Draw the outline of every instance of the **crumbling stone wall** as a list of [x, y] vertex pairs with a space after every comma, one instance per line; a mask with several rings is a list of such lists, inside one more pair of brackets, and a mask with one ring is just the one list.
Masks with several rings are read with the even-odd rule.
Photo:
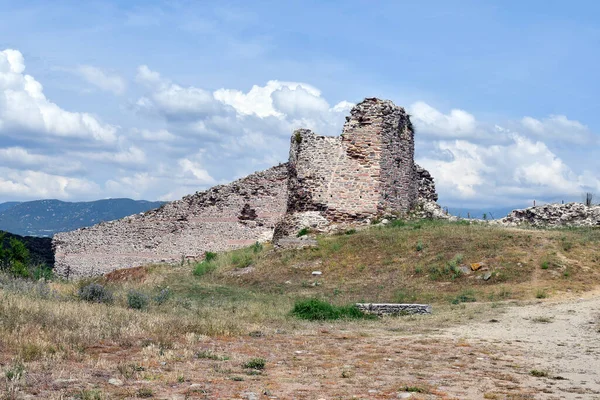
[[288, 167], [289, 173], [289, 193], [286, 217], [276, 228], [275, 239], [293, 236], [304, 227], [322, 229], [333, 224], [357, 223], [381, 215], [407, 213], [415, 206], [420, 195], [429, 202], [437, 200], [433, 180], [428, 172], [414, 164], [414, 131], [408, 115], [403, 108], [395, 106], [391, 101], [367, 98], [352, 109], [351, 114], [346, 120], [341, 137], [318, 136], [306, 129], [297, 130], [292, 137]]
[[116, 269], [132, 267], [162, 262], [179, 262], [183, 260], [201, 258], [205, 251], [222, 251], [246, 246], [258, 241], [271, 240], [276, 223], [283, 217], [286, 208], [287, 192], [287, 165], [283, 164], [265, 171], [256, 173], [227, 185], [216, 186], [206, 191], [187, 196], [180, 200], [169, 203], [158, 209], [114, 221], [106, 222], [90, 227], [55, 235], [53, 239], [53, 246], [55, 253], [55, 272], [60, 276], [71, 278], [104, 274]]
[[514, 210], [504, 218], [498, 221], [492, 221], [492, 223], [497, 223], [508, 226], [531, 225], [529, 226], [552, 228], [550, 227], [573, 226], [600, 226], [600, 205], [588, 206], [581, 203], [568, 203], [564, 204], [550, 204], [532, 207], [518, 210]]

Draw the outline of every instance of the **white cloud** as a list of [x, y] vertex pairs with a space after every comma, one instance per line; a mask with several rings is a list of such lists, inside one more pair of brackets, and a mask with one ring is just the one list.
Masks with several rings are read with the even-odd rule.
[[464, 140], [442, 141], [436, 143], [436, 153], [418, 160], [420, 164], [429, 169], [436, 181], [436, 186], [444, 194], [446, 199], [479, 200], [482, 204], [504, 196], [513, 196], [514, 201], [519, 200], [549, 197], [572, 197], [584, 192], [586, 187], [593, 186], [600, 188], [599, 180], [590, 179], [588, 171], [578, 175], [543, 143], [513, 133], [510, 144], [485, 146], [472, 143]]
[[114, 152], [103, 151], [101, 152], [75, 152], [71, 154], [87, 160], [91, 160], [106, 163], [111, 163], [124, 166], [128, 165], [132, 166], [139, 165], [144, 165], [146, 162], [146, 154], [142, 149], [134, 145], [128, 146], [128, 148]]
[[115, 140], [117, 128], [111, 125], [103, 124], [90, 114], [65, 111], [44, 97], [42, 85], [29, 75], [24, 75], [25, 66], [24, 59], [21, 53], [15, 50], [8, 49], [0, 52], [0, 132], [28, 131], [38, 134], [46, 134], [59, 137], [74, 137], [92, 139], [96, 141], [110, 142]]
[[98, 185], [94, 182], [82, 179], [50, 174], [44, 172], [27, 170], [22, 171], [6, 168], [0, 168], [0, 196], [6, 199], [15, 199], [19, 200], [28, 199], [46, 199], [50, 198], [65, 199], [97, 198], [101, 194]]
[[299, 89], [303, 90], [305, 100], [310, 95], [315, 99], [320, 99], [320, 91], [312, 86], [304, 83], [271, 80], [264, 86], [254, 85], [248, 93], [233, 89], [220, 89], [214, 92], [214, 97], [222, 103], [232, 106], [239, 113], [245, 115], [255, 115], [262, 118], [271, 116], [282, 117], [285, 111], [276, 109], [273, 102], [273, 93], [285, 89], [295, 91]]
[[592, 134], [588, 127], [575, 120], [569, 120], [565, 115], [551, 115], [543, 120], [539, 120], [528, 116], [524, 117], [521, 121], [522, 126], [530, 133], [541, 138], [549, 140], [554, 140], [579, 144], [589, 143], [592, 138]]
[[206, 169], [204, 169], [200, 163], [186, 158], [184, 158], [177, 161], [183, 173], [183, 177], [188, 177], [194, 179], [196, 184], [201, 185], [213, 184], [216, 182], [214, 178], [210, 176], [210, 175]]
[[120, 95], [124, 93], [126, 89], [126, 83], [123, 78], [116, 74], [106, 72], [96, 67], [88, 65], [82, 65], [76, 68], [77, 74], [91, 84], [105, 91], [111, 92], [117, 95]]
[[424, 134], [430, 136], [444, 138], [461, 138], [472, 137], [477, 134], [477, 124], [474, 116], [466, 111], [458, 109], [452, 109], [449, 114], [444, 114], [424, 102], [420, 101], [413, 104], [409, 107], [409, 111], [412, 116], [412, 121], [417, 128], [419, 134]]
[[144, 140], [148, 141], [167, 142], [176, 140], [176, 136], [165, 129], [154, 130], [133, 128], [132, 131], [133, 135], [132, 139], [141, 138]]
[[82, 167], [80, 161], [71, 160], [58, 156], [52, 156], [34, 153], [22, 147], [16, 147], [0, 148], [0, 161], [2, 165], [13, 167], [18, 167], [31, 169], [32, 168], [44, 169], [45, 172], [57, 173], [61, 174], [71, 172], [81, 171]]

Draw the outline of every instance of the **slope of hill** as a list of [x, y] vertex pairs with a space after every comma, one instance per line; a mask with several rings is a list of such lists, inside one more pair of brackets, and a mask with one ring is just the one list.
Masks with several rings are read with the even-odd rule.
[[2, 212], [11, 208], [19, 204], [22, 204], [19, 202], [3, 202], [5, 203], [0, 203], [0, 212]]
[[24, 236], [50, 237], [56, 233], [74, 230], [79, 228], [93, 225], [103, 221], [119, 219], [129, 215], [147, 211], [161, 206], [164, 202], [139, 201], [128, 199], [107, 199], [89, 202], [67, 202], [56, 200], [41, 200], [18, 203], [2, 210], [3, 206], [11, 203], [3, 203], [0, 207], [0, 229], [5, 231]]

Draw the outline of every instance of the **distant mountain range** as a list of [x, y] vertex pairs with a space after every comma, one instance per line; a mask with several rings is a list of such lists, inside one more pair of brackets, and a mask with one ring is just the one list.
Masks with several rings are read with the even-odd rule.
[[512, 210], [526, 208], [525, 206], [512, 206], [514, 207], [478, 208], [466, 208], [448, 207], [449, 214], [464, 218], [484, 219], [484, 213], [486, 219], [500, 219], [506, 217]]
[[12, 202], [0, 203], [0, 230], [23, 236], [51, 237], [58, 232], [71, 231], [83, 227], [91, 226], [100, 222], [113, 220], [122, 218], [126, 216], [143, 212], [160, 207], [164, 202], [139, 201], [130, 199], [106, 199], [89, 202], [67, 202], [56, 200], [41, 200], [25, 202]]

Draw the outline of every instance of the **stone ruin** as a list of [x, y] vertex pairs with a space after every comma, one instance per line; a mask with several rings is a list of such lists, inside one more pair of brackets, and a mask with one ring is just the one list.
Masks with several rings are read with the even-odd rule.
[[344, 126], [342, 135], [337, 137], [318, 136], [308, 130], [301, 129], [292, 134], [289, 162], [225, 185], [218, 186], [167, 204], [158, 209], [70, 232], [56, 234], [53, 239], [56, 274], [67, 278], [101, 275], [113, 270], [157, 263], [172, 263], [201, 259], [206, 251], [223, 251], [247, 246], [254, 243], [272, 240], [279, 244], [293, 242], [301, 229], [310, 228], [319, 231], [329, 231], [351, 225], [368, 224], [371, 220], [389, 215], [400, 216], [418, 208], [422, 216], [443, 216], [438, 204], [433, 179], [428, 172], [414, 163], [414, 131], [408, 114], [390, 101], [368, 98], [353, 108]]
[[275, 242], [281, 244], [294, 244], [296, 234], [303, 228], [325, 231], [334, 227], [365, 222], [380, 216], [406, 214], [415, 208], [419, 199], [432, 202], [437, 200], [433, 180], [428, 172], [414, 163], [414, 130], [409, 117], [403, 108], [395, 106], [391, 101], [385, 101], [374, 98], [367, 98], [352, 109], [351, 114], [346, 120], [341, 136], [334, 137], [318, 136], [306, 129], [297, 130], [292, 136], [288, 166], [288, 194], [286, 215], [275, 230]]
[[600, 205], [588, 206], [581, 203], [568, 203], [564, 204], [549, 204], [522, 209], [514, 210], [498, 222], [506, 226], [530, 225], [528, 226], [547, 228], [568, 226], [573, 227], [600, 226]]

